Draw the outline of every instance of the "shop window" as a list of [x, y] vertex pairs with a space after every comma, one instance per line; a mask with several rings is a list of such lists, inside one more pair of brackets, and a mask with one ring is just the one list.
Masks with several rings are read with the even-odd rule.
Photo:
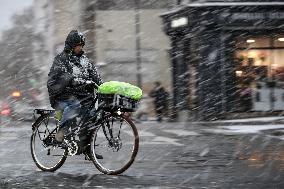
[[[253, 38], [248, 38], [246, 41], [248, 45], [248, 48], [260, 48], [271, 47], [270, 38], [268, 37], [256, 37], [258, 38], [251, 37]], [[251, 41], [251, 42], [249, 41], [250, 39]]]
[[276, 47], [283, 47], [284, 49], [284, 35], [282, 36], [283, 35], [275, 37], [274, 36], [273, 42], [273, 46]]
[[236, 52], [236, 57], [238, 62], [239, 60], [239, 65], [242, 66], [268, 66], [270, 63], [271, 52], [268, 50], [240, 50]]
[[[237, 46], [238, 50], [236, 52], [236, 66], [237, 70], [241, 70], [243, 73], [242, 77], [245, 78], [248, 76], [253, 80], [259, 81], [259, 78], [265, 79], [269, 78], [270, 79], [274, 79], [279, 82], [283, 82], [283, 86], [284, 84], [284, 35], [279, 35], [272, 37], [265, 37], [267, 36], [259, 37], [243, 37], [237, 40]], [[257, 69], [259, 71], [253, 71], [253, 69]], [[262, 75], [266, 72], [266, 76]]]
[[272, 75], [277, 81], [284, 82], [284, 61], [283, 63], [284, 57], [284, 49], [274, 49], [272, 52], [273, 61], [272, 62], [271, 69]]
[[[284, 89], [284, 35], [275, 35], [270, 37], [266, 36], [251, 36], [247, 37], [241, 36], [236, 41], [236, 48], [234, 60], [235, 64], [235, 74], [237, 81], [237, 88], [240, 89], [247, 87], [254, 91], [255, 91], [254, 102], [259, 102], [268, 103], [277, 100], [275, 96], [270, 94], [269, 96], [261, 94], [267, 94], [267, 90], [271, 89], [273, 83], [273, 87], [277, 88], [277, 90]], [[240, 99], [243, 100], [243, 108], [245, 111], [245, 102], [242, 93], [238, 93]], [[280, 98], [284, 103], [284, 93], [282, 93]]]
[[236, 46], [238, 48], [244, 48], [248, 49], [253, 48], [267, 48], [272, 47], [270, 37], [264, 37], [266, 36], [259, 37], [255, 37], [251, 36], [253, 37], [244, 37], [237, 39]]

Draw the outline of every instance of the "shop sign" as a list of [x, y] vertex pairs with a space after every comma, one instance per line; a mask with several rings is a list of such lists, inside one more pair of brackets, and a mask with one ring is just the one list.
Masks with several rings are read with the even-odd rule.
[[180, 17], [182, 18], [175, 19], [171, 21], [171, 27], [174, 28], [185, 26], [188, 24], [188, 18], [186, 17]]
[[251, 24], [258, 23], [259, 21], [264, 23], [266, 25], [274, 25], [275, 23], [276, 22], [280, 20], [284, 20], [284, 12], [236, 12], [232, 13], [221, 13], [219, 17], [219, 21], [222, 23], [233, 24], [239, 24], [237, 25], [244, 23]]
[[220, 16], [221, 19], [230, 19], [231, 21], [242, 20], [251, 20], [268, 19], [284, 19], [284, 12], [276, 12], [266, 13], [268, 12], [260, 13], [245, 13], [238, 12], [234, 13], [222, 13]]

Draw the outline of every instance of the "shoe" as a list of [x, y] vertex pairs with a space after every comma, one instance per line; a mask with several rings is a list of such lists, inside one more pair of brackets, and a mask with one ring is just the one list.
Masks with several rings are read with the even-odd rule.
[[[91, 161], [90, 155], [89, 154], [85, 154], [85, 160], [87, 160]], [[95, 154], [96, 158], [99, 159], [103, 159], [103, 156], [98, 154]]]
[[103, 156], [98, 154], [95, 154], [96, 158], [99, 159], [103, 159]]
[[[91, 160], [90, 147], [90, 145], [87, 145], [89, 146], [85, 146], [87, 147], [85, 148], [83, 153], [85, 154], [85, 160]], [[98, 154], [95, 154], [96, 158], [99, 159], [103, 159], [103, 156]]]

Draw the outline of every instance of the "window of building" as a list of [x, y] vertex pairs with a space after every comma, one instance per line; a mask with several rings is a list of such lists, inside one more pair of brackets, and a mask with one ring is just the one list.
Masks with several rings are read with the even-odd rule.
[[[236, 40], [235, 63], [235, 73], [237, 80], [238, 109], [240, 111], [262, 110], [272, 108], [272, 101], [276, 99], [283, 99], [279, 95], [283, 93], [284, 85], [284, 35], [277, 35], [269, 36], [239, 36]], [[278, 101], [273, 103], [275, 104], [281, 103]], [[273, 94], [272, 91], [278, 91]], [[272, 94], [273, 100], [271, 97]]]
[[284, 35], [278, 35], [276, 36], [259, 36], [241, 37], [237, 40], [236, 47], [237, 49], [235, 54], [236, 56], [236, 68], [238, 72], [236, 72], [237, 77], [244, 80], [254, 81], [266, 79], [275, 79], [280, 82], [284, 82]]

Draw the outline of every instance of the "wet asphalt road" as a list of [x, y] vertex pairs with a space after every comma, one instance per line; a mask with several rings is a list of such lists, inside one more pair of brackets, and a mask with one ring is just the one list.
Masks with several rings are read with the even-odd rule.
[[191, 123], [164, 123], [160, 124], [153, 122], [146, 122], [137, 124], [140, 136], [140, 150], [134, 163], [126, 172], [119, 176], [110, 176], [101, 174], [91, 162], [84, 160], [84, 156], [69, 157], [63, 166], [59, 170], [54, 173], [47, 173], [38, 170], [32, 160], [30, 153], [31, 122], [8, 122], [0, 125], [0, 188], [120, 188], [243, 188], [253, 188], [258, 189], [265, 188], [284, 188], [284, 140], [269, 136], [266, 132], [246, 134], [223, 132], [214, 132], [214, 129], [219, 130], [214, 126], [201, 126]]

